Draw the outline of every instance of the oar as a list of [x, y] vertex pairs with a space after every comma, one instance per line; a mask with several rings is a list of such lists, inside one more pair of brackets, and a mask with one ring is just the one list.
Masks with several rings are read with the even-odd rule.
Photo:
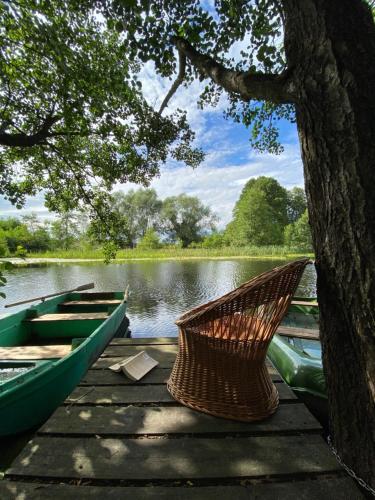
[[63, 291], [52, 294], [51, 294], [44, 296], [37, 297], [30, 299], [5, 305], [4, 307], [7, 308], [27, 303], [42, 300], [40, 301], [44, 301], [45, 299], [61, 295], [67, 293], [78, 291], [81, 291], [91, 289], [95, 287], [95, 283], [87, 283], [89, 284], [82, 285], [70, 290]]

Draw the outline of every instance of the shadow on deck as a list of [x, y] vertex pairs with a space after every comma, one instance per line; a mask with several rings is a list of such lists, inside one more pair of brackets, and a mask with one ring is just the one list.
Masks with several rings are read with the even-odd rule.
[[[135, 339], [114, 339], [68, 399], [39, 430], [7, 471], [6, 479], [0, 482], [0, 499], [75, 499], [102, 498], [206, 500], [279, 499], [313, 499], [322, 498], [355, 500], [363, 497], [338, 464], [321, 436], [321, 426], [283, 381], [270, 364], [269, 371], [280, 393], [280, 408], [270, 419], [255, 423], [244, 423], [216, 418], [182, 407], [170, 397], [165, 384], [175, 357], [177, 348], [175, 339]], [[132, 355], [144, 349], [159, 361], [159, 366], [137, 384], [106, 368], [121, 358]]]

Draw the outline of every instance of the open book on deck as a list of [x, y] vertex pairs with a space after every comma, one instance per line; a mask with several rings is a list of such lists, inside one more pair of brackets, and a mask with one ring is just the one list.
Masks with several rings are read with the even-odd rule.
[[152, 369], [158, 365], [158, 361], [150, 357], [145, 351], [142, 351], [136, 355], [126, 359], [109, 367], [112, 371], [119, 372], [121, 371], [128, 377], [132, 380], [137, 381], [143, 377]]

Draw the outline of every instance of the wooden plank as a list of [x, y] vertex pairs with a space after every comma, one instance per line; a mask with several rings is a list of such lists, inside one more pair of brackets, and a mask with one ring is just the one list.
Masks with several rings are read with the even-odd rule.
[[168, 392], [165, 384], [160, 385], [124, 386], [94, 386], [91, 388], [78, 386], [65, 401], [69, 404], [75, 402], [74, 404], [81, 405], [89, 404], [94, 405], [108, 405], [148, 403], [163, 403], [168, 402], [170, 403], [175, 401]]
[[[135, 382], [127, 378], [121, 373], [116, 373], [106, 369], [101, 370], [95, 369], [89, 369], [81, 381], [79, 386], [93, 386], [91, 385], [103, 386], [118, 385], [123, 386], [134, 385], [138, 386], [152, 384], [162, 384], [167, 382], [170, 374], [170, 368], [160, 368], [158, 367], [154, 369], [139, 381]], [[277, 372], [273, 367], [269, 367], [269, 372], [273, 381], [278, 382], [282, 380], [281, 376]]]
[[109, 345], [111, 346], [118, 345], [122, 346], [125, 345], [133, 345], [131, 346], [144, 345], [146, 349], [148, 345], [174, 345], [178, 343], [178, 337], [133, 337], [131, 338], [116, 338], [111, 341]]
[[174, 363], [177, 352], [177, 345], [153, 345], [151, 346], [147, 346], [147, 350], [144, 346], [110, 346], [104, 351], [101, 357], [92, 367], [94, 369], [98, 369], [107, 368], [113, 364], [118, 363], [120, 359], [124, 359], [127, 357], [132, 356], [144, 350], [146, 350], [149, 355], [158, 361], [160, 368], [170, 368]]
[[108, 312], [92, 312], [90, 313], [65, 313], [47, 314], [34, 318], [24, 320], [24, 321], [31, 322], [59, 321], [63, 321], [80, 320], [84, 321], [93, 320], [103, 319], [103, 320], [108, 318]]
[[155, 368], [139, 381], [137, 382], [130, 380], [121, 373], [116, 373], [109, 370], [98, 370], [92, 369], [88, 371], [80, 382], [80, 386], [90, 386], [94, 385], [101, 386], [107, 386], [116, 385], [123, 386], [134, 385], [138, 386], [152, 384], [162, 384], [167, 382], [171, 371], [170, 368]]
[[266, 358], [265, 362], [268, 372], [272, 379], [272, 380], [276, 381], [283, 380], [282, 378], [276, 369], [268, 358]]
[[87, 300], [91, 301], [94, 300], [101, 300], [114, 299], [115, 297], [115, 293], [113, 292], [88, 292], [86, 293], [80, 293], [80, 300]]
[[320, 340], [319, 333], [319, 329], [311, 329], [291, 327], [280, 326], [276, 333], [282, 336], [293, 337], [312, 340]]
[[67, 355], [71, 352], [71, 344], [67, 345], [56, 345], [32, 346], [2, 347], [0, 349], [0, 360], [21, 360], [42, 359], [46, 359], [61, 358]]
[[110, 299], [104, 300], [97, 299], [99, 300], [86, 300], [68, 301], [60, 303], [59, 306], [64, 306], [68, 307], [72, 306], [101, 305], [117, 305], [121, 304], [122, 301], [117, 299]]
[[292, 300], [291, 305], [307, 306], [314, 307], [318, 308], [318, 302], [313, 302], [298, 300]]
[[267, 434], [278, 432], [301, 432], [312, 431], [321, 432], [321, 426], [303, 404], [280, 405], [276, 413], [268, 419], [258, 422], [247, 423], [217, 418], [182, 406], [168, 407], [137, 407], [133, 406], [119, 407], [109, 406], [105, 407], [77, 406], [58, 408], [50, 419], [39, 430], [38, 434], [55, 434], [72, 435], [77, 434], [81, 435], [88, 434], [105, 436], [110, 435], [141, 435], [186, 434], [190, 435], [199, 434], [211, 434], [244, 433], [249, 435], [262, 433]]
[[148, 346], [140, 345], [110, 345], [103, 351], [102, 357], [126, 357], [133, 356], [141, 351], [145, 351], [153, 357], [162, 354], [171, 354], [175, 357], [178, 351], [178, 347], [175, 343], [170, 345], [152, 345]]
[[[171, 352], [175, 357], [178, 351], [178, 347], [177, 343], [165, 344], [158, 344], [144, 345], [140, 343], [118, 344], [115, 340], [121, 340], [123, 341], [128, 340], [132, 341], [134, 339], [113, 339], [102, 354], [102, 358], [107, 357], [115, 358], [120, 357], [126, 358], [127, 357], [133, 356], [142, 351], [145, 351], [153, 357], [163, 359], [167, 357]], [[272, 363], [266, 358], [266, 365], [273, 368]], [[119, 361], [118, 360], [113, 362], [115, 363]]]
[[315, 500], [319, 498], [334, 500], [363, 500], [363, 496], [350, 478], [344, 477], [328, 477], [330, 478], [309, 479], [287, 482], [257, 483], [253, 484], [249, 482], [243, 485], [228, 485], [200, 486], [192, 487], [192, 483], [186, 487], [176, 486], [143, 486], [137, 487], [131, 486], [127, 487], [121, 486], [101, 486], [35, 483], [0, 481], [0, 498], [21, 500], [25, 499], [37, 500], [74, 500], [78, 498], [82, 500], [101, 499], [116, 500], [120, 499], [143, 500], [218, 500], [253, 500], [257, 499], [266, 500]]
[[[152, 354], [147, 348], [147, 353], [151, 355], [155, 359], [159, 362], [159, 368], [172, 368], [175, 358], [175, 354], [171, 353], [166, 353]], [[106, 369], [110, 366], [114, 364], [120, 362], [118, 361], [125, 358], [128, 356], [123, 356], [119, 357], [100, 357], [90, 368], [94, 370], [99, 370]]]
[[[161, 385], [154, 385], [102, 386], [94, 386], [90, 388], [81, 386], [76, 388], [67, 399], [66, 402], [69, 403], [76, 401], [77, 405], [95, 404], [99, 405], [108, 404], [126, 404], [149, 403], [158, 403], [171, 402], [175, 401], [168, 392], [165, 384]], [[286, 401], [290, 402], [298, 399], [291, 389], [284, 383], [278, 383], [276, 386], [280, 396], [280, 400], [284, 402]]]
[[336, 471], [341, 468], [320, 435], [309, 434], [307, 435], [239, 437], [213, 438], [209, 439], [205, 438], [158, 439], [78, 438], [70, 438], [38, 436], [30, 442], [15, 460], [6, 473], [16, 479], [19, 476], [59, 478], [78, 478], [118, 480], [159, 480], [209, 478], [251, 478]]
[[[152, 348], [142, 349], [139, 350], [146, 350], [149, 355], [150, 355], [159, 362], [158, 368], [171, 368], [175, 360], [176, 354], [173, 352], [168, 352], [157, 350], [156, 349], [157, 346], [153, 346]], [[130, 351], [127, 355], [108, 357], [103, 356], [98, 359], [98, 361], [91, 366], [91, 369], [96, 370], [101, 370], [106, 369], [110, 366], [114, 364], [119, 362], [119, 360], [124, 359], [137, 353], [136, 351]], [[280, 379], [280, 376], [270, 362], [267, 359], [266, 365], [271, 376], [275, 376], [276, 379]], [[167, 347], [165, 346], [159, 346], [162, 347]]]
[[[114, 364], [119, 362], [119, 358], [124, 359], [145, 350], [148, 354], [159, 362], [159, 368], [170, 368], [174, 363], [178, 348], [178, 345], [153, 345], [147, 346], [137, 345], [133, 346], [131, 345], [127, 346], [115, 345], [111, 345], [106, 348], [101, 357], [91, 368], [94, 369], [105, 369]], [[278, 373], [267, 358], [266, 363], [270, 374], [276, 374]]]

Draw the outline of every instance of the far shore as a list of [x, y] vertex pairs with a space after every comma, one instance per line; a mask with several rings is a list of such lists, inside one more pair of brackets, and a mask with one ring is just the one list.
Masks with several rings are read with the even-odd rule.
[[[229, 248], [217, 249], [179, 249], [167, 250], [163, 249], [157, 250], [120, 250], [115, 259], [111, 260], [112, 263], [122, 263], [132, 261], [183, 260], [192, 260], [205, 259], [216, 260], [239, 259], [251, 259], [255, 260], [264, 259], [280, 259], [280, 260], [297, 258], [305, 256], [313, 258], [313, 254], [306, 252], [290, 251], [284, 247], [254, 247], [247, 249], [248, 248], [234, 249]], [[58, 251], [55, 255], [51, 252], [46, 255], [40, 254], [31, 254], [25, 258], [17, 257], [6, 257], [0, 258], [0, 264], [6, 265], [8, 263], [15, 266], [24, 266], [35, 264], [52, 263], [79, 263], [104, 262], [104, 256], [101, 251], [89, 252], [87, 256], [85, 252], [69, 250], [65, 252]]]

